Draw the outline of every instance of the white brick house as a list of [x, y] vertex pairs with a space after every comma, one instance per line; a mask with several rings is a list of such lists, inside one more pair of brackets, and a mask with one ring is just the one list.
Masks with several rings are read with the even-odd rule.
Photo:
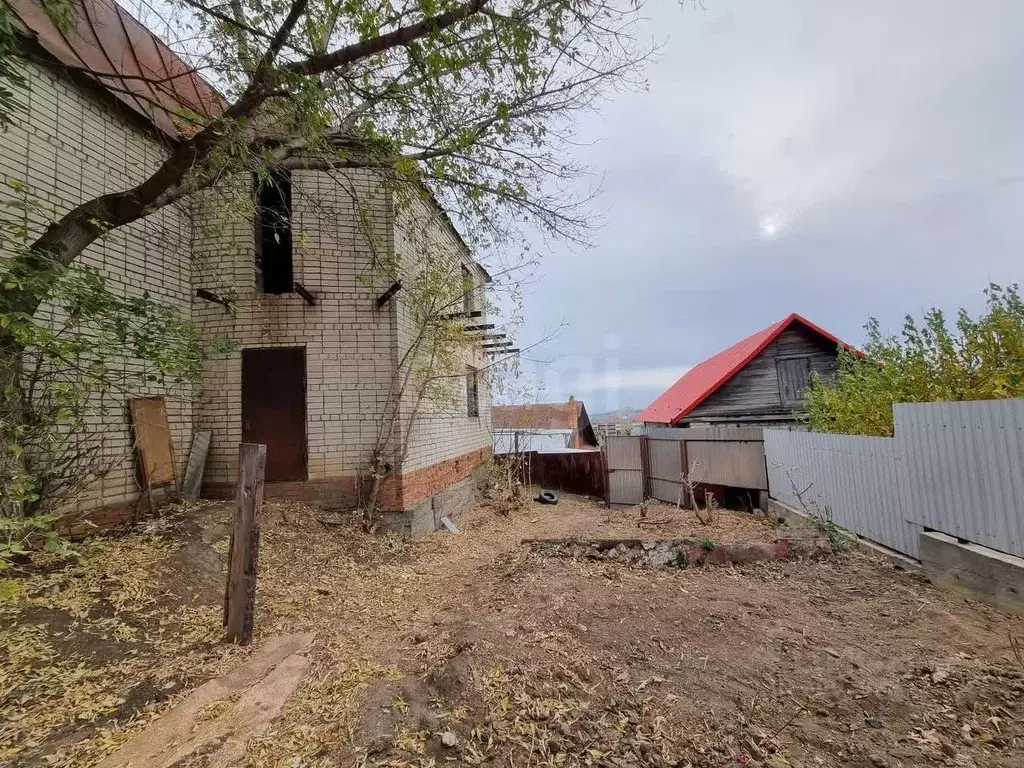
[[[343, 508], [356, 506], [366, 488], [367, 474], [389, 402], [410, 410], [409, 396], [394, 398], [394, 380], [411, 336], [402, 290], [380, 306], [381, 277], [372, 267], [381, 246], [393, 250], [405, 270], [414, 267], [425, 236], [469, 275], [479, 296], [489, 276], [474, 260], [448, 219], [427, 198], [397, 212], [393, 195], [372, 172], [295, 170], [284, 178], [290, 222], [286, 270], [263, 253], [267, 223], [230, 216], [210, 191], [114, 231], [85, 250], [79, 259], [102, 270], [114, 286], [126, 292], [148, 291], [154, 298], [178, 306], [208, 340], [225, 339], [237, 344], [234, 352], [207, 360], [197, 388], [133, 393], [166, 396], [177, 463], [184, 465], [194, 429], [210, 429], [213, 435], [204, 481], [204, 492], [222, 496], [233, 491], [239, 441], [268, 443], [268, 496], [285, 495]], [[26, 108], [0, 145], [0, 175], [22, 180], [60, 215], [85, 200], [138, 183], [156, 168], [179, 137], [172, 120], [148, 103], [70, 75], [62, 63], [87, 62], [100, 50], [113, 62], [131, 60], [124, 51], [111, 56], [112, 39], [91, 37], [80, 19], [127, 32], [119, 40], [128, 50], [142, 38], [165, 58], [174, 55], [112, 0], [82, 0], [78, 28], [64, 35], [38, 34], [33, 63], [27, 64], [28, 90], [20, 97]], [[466, 380], [452, 381], [462, 400], [426, 408], [389, 450], [395, 463], [380, 500], [395, 522], [418, 533], [432, 529], [462, 495], [453, 490], [490, 456], [490, 399], [483, 376], [471, 387], [472, 371], [486, 365], [481, 347], [465, 352]], [[105, 452], [125, 458], [76, 503], [81, 511], [132, 507], [138, 494], [132, 462], [130, 432], [123, 406], [103, 412]], [[32, 0], [12, 3], [30, 36], [47, 23]], [[230, 310], [196, 293], [230, 298]], [[188, 86], [205, 99], [204, 85], [191, 79]], [[296, 283], [314, 299], [310, 303], [295, 287]], [[374, 231], [366, 232], [366, 211]]]

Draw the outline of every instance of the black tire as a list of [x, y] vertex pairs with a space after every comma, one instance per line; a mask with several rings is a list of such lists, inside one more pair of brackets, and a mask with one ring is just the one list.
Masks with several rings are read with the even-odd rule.
[[553, 505], [558, 503], [558, 497], [555, 492], [547, 490], [542, 490], [538, 496], [537, 501], [543, 504], [549, 504]]

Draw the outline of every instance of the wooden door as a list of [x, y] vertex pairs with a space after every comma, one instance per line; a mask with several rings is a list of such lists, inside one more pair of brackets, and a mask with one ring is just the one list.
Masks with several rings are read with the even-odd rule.
[[810, 373], [811, 369], [810, 358], [806, 357], [780, 358], [776, 362], [781, 401], [784, 406], [797, 404], [801, 402], [804, 391], [810, 383]]
[[242, 441], [267, 445], [265, 480], [269, 482], [307, 480], [305, 369], [304, 348], [248, 348], [242, 351]]

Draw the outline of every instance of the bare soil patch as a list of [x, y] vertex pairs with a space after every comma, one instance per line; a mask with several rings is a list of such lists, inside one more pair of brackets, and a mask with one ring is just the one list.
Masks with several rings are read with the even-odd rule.
[[[558, 505], [542, 505], [532, 501], [528, 509], [516, 516], [515, 524], [523, 525], [523, 537], [549, 538], [666, 539], [697, 538], [711, 539], [723, 543], [773, 541], [777, 536], [809, 533], [811, 528], [795, 523], [782, 523], [767, 516], [721, 509], [705, 513], [711, 516], [710, 524], [703, 524], [694, 511], [654, 501], [627, 508], [611, 509], [584, 497], [560, 494]], [[531, 495], [535, 497], [538, 488]]]
[[[264, 519], [257, 601], [257, 641], [274, 634], [312, 631], [311, 671], [269, 732], [248, 746], [243, 766], [438, 765], [549, 766], [1020, 766], [1024, 747], [1024, 668], [1013, 654], [1009, 637], [1024, 638], [1024, 620], [939, 591], [911, 574], [854, 554], [819, 560], [663, 572], [545, 557], [518, 546], [524, 538], [609, 535], [639, 538], [629, 518], [605, 522], [606, 509], [565, 495], [556, 507], [535, 504], [507, 519], [482, 506], [458, 520], [462, 535], [436, 534], [412, 544], [392, 536], [366, 537], [354, 524], [325, 526], [301, 505], [268, 505]], [[0, 763], [90, 766], [194, 687], [252, 652], [220, 644], [219, 574], [212, 565], [225, 547], [213, 530], [225, 521], [229, 505], [209, 505], [168, 530], [101, 542], [74, 567], [24, 577], [21, 597], [0, 609], [1, 654]], [[722, 514], [725, 526], [710, 533], [682, 512], [675, 535], [735, 540], [744, 525], [769, 540], [777, 535], [765, 521]], [[198, 546], [203, 566], [181, 575], [182, 556]], [[98, 637], [122, 654], [86, 653], [84, 642]], [[135, 711], [129, 703], [133, 690], [143, 699]]]

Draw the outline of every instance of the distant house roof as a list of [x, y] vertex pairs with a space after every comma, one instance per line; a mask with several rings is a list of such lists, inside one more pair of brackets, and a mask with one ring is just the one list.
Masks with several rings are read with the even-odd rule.
[[531, 428], [523, 429], [495, 430], [493, 445], [495, 454], [502, 454], [518, 452], [559, 453], [579, 450], [570, 447], [575, 429], [551, 429]]
[[638, 421], [650, 423], [675, 423], [696, 407], [737, 373], [791, 325], [798, 323], [836, 345], [850, 347], [832, 334], [795, 312], [762, 330], [747, 337], [691, 368], [675, 383], [636, 417]]
[[494, 429], [576, 429], [578, 419], [577, 400], [568, 402], [502, 406], [498, 405], [492, 406], [492, 424]]
[[566, 402], [503, 406], [492, 406], [492, 426], [494, 430], [517, 430], [521, 431], [540, 430], [573, 430], [573, 436], [569, 447], [578, 448], [598, 445], [597, 439], [582, 401], [571, 398]]
[[26, 33], [59, 62], [106, 88], [115, 97], [150, 121], [163, 133], [175, 138], [195, 132], [196, 126], [180, 117], [181, 113], [194, 113], [208, 117], [223, 111], [223, 102], [213, 87], [180, 58], [161, 40], [113, 0], [75, 0], [74, 25], [64, 33], [52, 24], [39, 0], [9, 0]]

